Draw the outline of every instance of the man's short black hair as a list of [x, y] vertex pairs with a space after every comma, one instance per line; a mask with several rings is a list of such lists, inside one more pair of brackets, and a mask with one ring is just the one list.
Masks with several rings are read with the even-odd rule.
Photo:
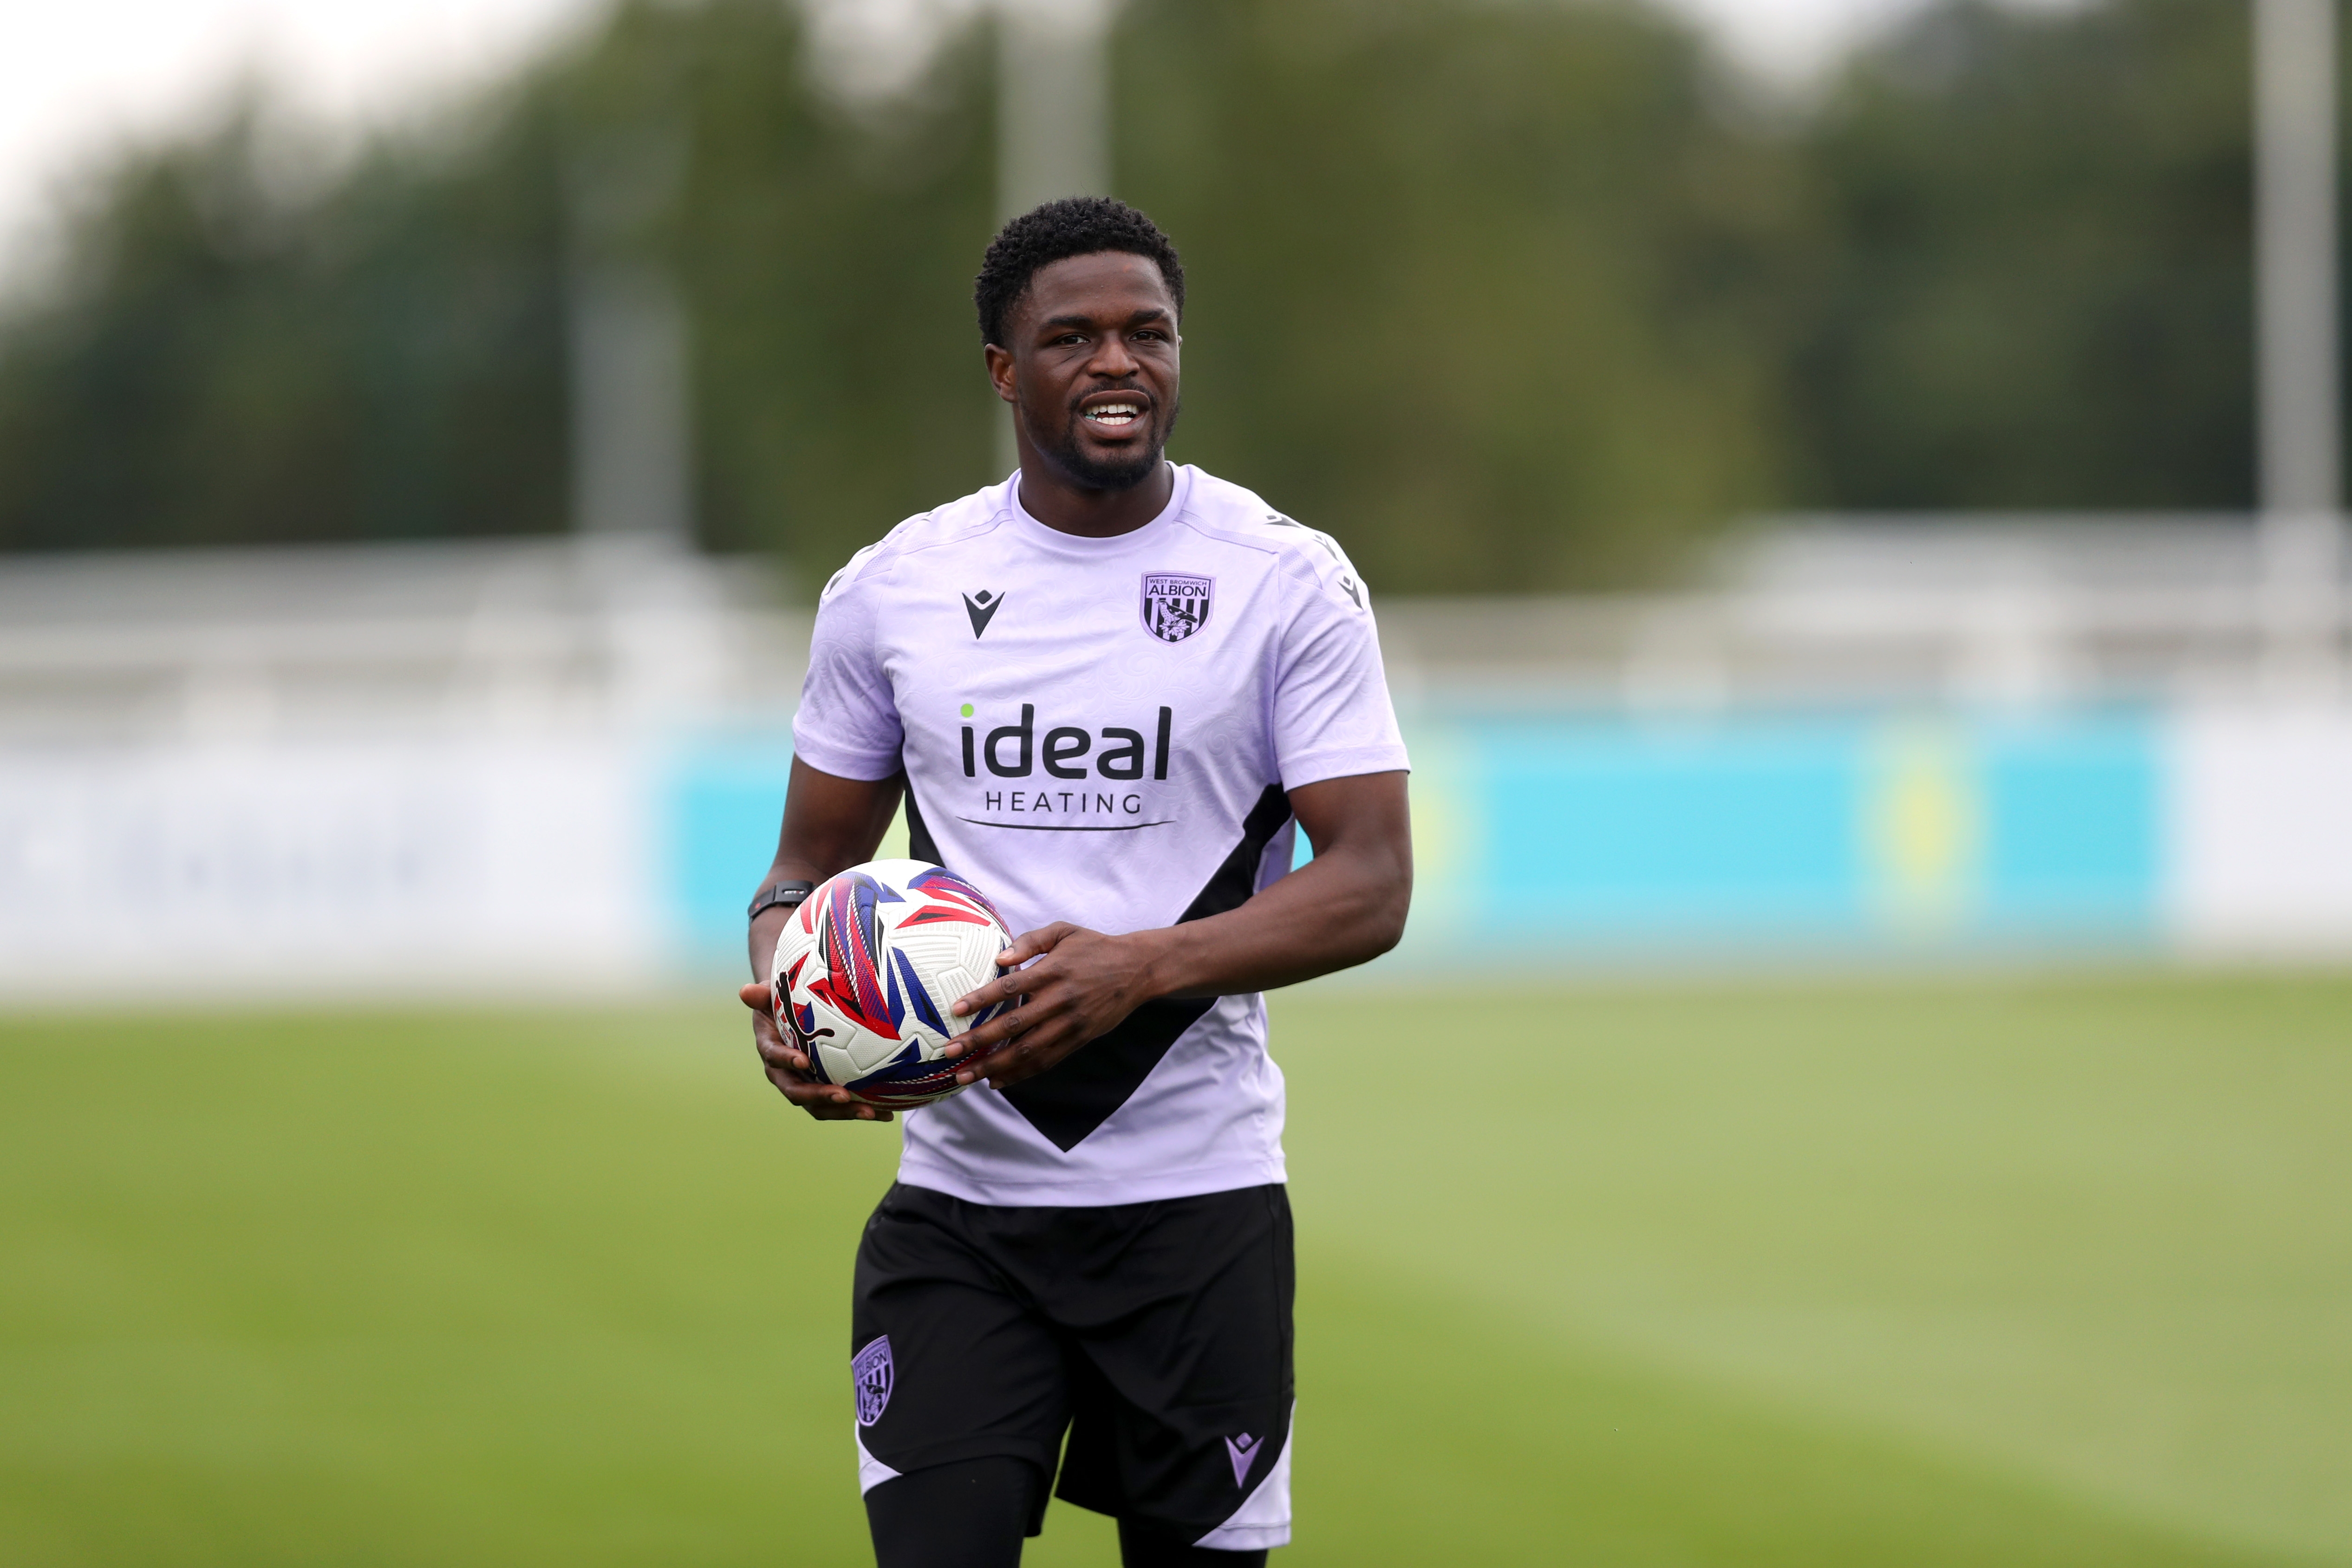
[[1105, 252], [1126, 252], [1155, 262], [1172, 297], [1181, 320], [1184, 301], [1184, 278], [1181, 259], [1171, 241], [1147, 215], [1116, 199], [1082, 195], [1048, 202], [1008, 222], [988, 246], [973, 291], [983, 343], [1003, 346], [1005, 320], [1038, 270], [1061, 259]]

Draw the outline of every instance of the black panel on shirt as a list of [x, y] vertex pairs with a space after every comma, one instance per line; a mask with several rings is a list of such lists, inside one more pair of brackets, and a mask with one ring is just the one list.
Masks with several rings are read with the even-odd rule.
[[[1045, 1137], [1066, 1154], [1129, 1100], [1178, 1038], [1209, 1011], [1216, 998], [1161, 998], [1143, 1004], [1114, 1029], [1084, 1046], [1046, 1072], [1003, 1091], [1004, 1097]], [[1292, 815], [1286, 794], [1278, 785], [1269, 785], [1245, 818], [1243, 838], [1178, 919], [1178, 925], [1237, 908], [1253, 895], [1257, 870], [1270, 841]], [[908, 798], [910, 838], [917, 830], [911, 793]]]
[[909, 778], [904, 793], [904, 805], [908, 829], [908, 853], [910, 858], [934, 864], [942, 864], [938, 847], [922, 817]]

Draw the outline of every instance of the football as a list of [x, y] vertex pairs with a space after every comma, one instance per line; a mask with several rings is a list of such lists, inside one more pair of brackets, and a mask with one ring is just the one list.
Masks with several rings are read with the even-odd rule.
[[994, 959], [1013, 940], [999, 914], [978, 889], [933, 863], [904, 859], [871, 862], [845, 871], [822, 884], [801, 904], [778, 941], [772, 969], [772, 1007], [781, 1032], [809, 1059], [813, 1075], [874, 1106], [904, 1110], [930, 1103], [958, 1092], [954, 1074], [977, 1058], [944, 1059], [948, 1043], [1011, 1004], [959, 1019], [949, 1010], [954, 1001], [1000, 974]]

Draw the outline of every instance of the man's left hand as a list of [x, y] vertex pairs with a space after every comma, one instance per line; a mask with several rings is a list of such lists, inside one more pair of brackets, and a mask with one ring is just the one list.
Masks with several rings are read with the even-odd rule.
[[998, 1002], [1017, 998], [1017, 1007], [961, 1036], [945, 1054], [973, 1059], [971, 1067], [956, 1074], [961, 1083], [984, 1077], [1001, 1090], [1050, 1070], [1084, 1044], [1109, 1031], [1154, 994], [1150, 973], [1154, 954], [1150, 933], [1108, 936], [1064, 922], [1022, 934], [996, 960], [1008, 972], [959, 999], [951, 1009], [959, 1017], [975, 1014]]

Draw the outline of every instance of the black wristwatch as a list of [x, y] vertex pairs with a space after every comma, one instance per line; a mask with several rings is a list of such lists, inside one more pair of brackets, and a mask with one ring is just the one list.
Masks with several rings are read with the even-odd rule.
[[773, 907], [797, 908], [814, 890], [815, 884], [807, 881], [779, 882], [762, 889], [751, 902], [747, 911], [747, 920], [756, 919], [762, 912]]

